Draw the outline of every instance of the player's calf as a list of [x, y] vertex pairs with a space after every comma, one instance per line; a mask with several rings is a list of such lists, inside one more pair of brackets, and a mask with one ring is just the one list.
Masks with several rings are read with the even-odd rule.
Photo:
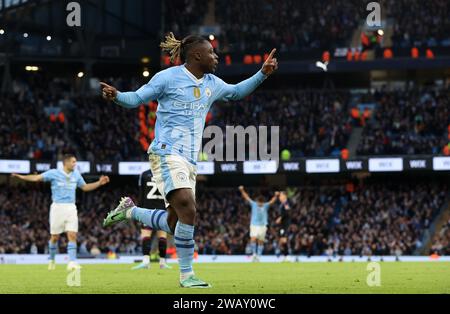
[[140, 208], [135, 205], [131, 198], [127, 197], [123, 197], [117, 207], [113, 211], [109, 212], [107, 216], [104, 220], [103, 225], [105, 227], [111, 226], [120, 222], [127, 221], [132, 219], [138, 221], [151, 228], [155, 230], [162, 230], [171, 234], [173, 234], [169, 227], [167, 223], [167, 213], [165, 210]]

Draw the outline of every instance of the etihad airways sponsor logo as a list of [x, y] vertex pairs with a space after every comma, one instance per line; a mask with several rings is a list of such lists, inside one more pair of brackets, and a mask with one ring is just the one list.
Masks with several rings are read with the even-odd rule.
[[185, 103], [179, 102], [174, 102], [173, 105], [175, 108], [185, 110], [208, 110], [208, 104], [204, 103], [196, 102]]

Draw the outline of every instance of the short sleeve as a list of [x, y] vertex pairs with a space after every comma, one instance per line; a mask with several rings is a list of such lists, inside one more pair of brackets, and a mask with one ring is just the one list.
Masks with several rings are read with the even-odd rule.
[[51, 169], [46, 171], [42, 173], [41, 173], [44, 182], [49, 182], [55, 179], [56, 171], [55, 169]]
[[140, 87], [135, 93], [145, 102], [152, 100], [156, 100], [160, 98], [164, 92], [166, 85], [167, 80], [166, 77], [166, 72], [159, 72], [153, 76], [151, 80], [146, 84]]
[[85, 185], [86, 185], [86, 183], [84, 179], [80, 173], [78, 171], [77, 174], [77, 187], [80, 188]]
[[216, 100], [228, 101], [232, 99], [234, 95], [234, 90], [233, 85], [228, 84], [218, 77], [214, 75], [212, 75], [212, 77], [214, 81], [214, 86], [215, 90]]

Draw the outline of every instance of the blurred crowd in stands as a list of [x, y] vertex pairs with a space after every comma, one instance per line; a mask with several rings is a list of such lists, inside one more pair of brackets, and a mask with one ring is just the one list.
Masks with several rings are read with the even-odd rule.
[[[291, 222], [287, 233], [291, 255], [324, 255], [333, 256], [358, 255], [362, 256], [385, 255], [417, 255], [423, 247], [424, 233], [443, 206], [449, 191], [445, 184], [410, 183], [401, 182], [384, 184], [378, 183], [335, 185], [307, 185], [289, 188], [288, 193], [292, 205]], [[212, 188], [199, 184], [197, 191], [197, 221], [195, 235], [198, 254], [249, 254], [249, 239], [250, 207], [242, 198], [236, 188]], [[43, 253], [47, 251], [48, 233], [48, 211], [50, 204], [49, 187], [43, 184], [26, 184], [18, 186], [3, 185], [0, 197], [0, 253]], [[106, 187], [92, 193], [78, 193], [79, 226], [78, 253], [82, 256], [105, 254], [111, 252], [118, 254], [140, 254], [139, 226], [134, 224], [104, 229], [101, 225], [104, 216], [125, 193], [136, 199], [136, 190], [126, 183], [124, 186]], [[275, 220], [280, 216], [279, 204], [275, 203], [269, 210], [269, 225], [264, 254], [279, 254], [279, 227]], [[435, 239], [433, 250], [443, 254], [448, 252], [448, 226]], [[250, 188], [249, 195], [254, 198], [261, 194], [268, 200], [275, 190]], [[60, 252], [65, 252], [66, 241], [64, 237], [60, 242]]]
[[[293, 0], [280, 1], [274, 0], [215, 0], [212, 12], [204, 1], [170, 0], [173, 10], [167, 13], [165, 32], [173, 31], [177, 36], [184, 36], [196, 30], [196, 26], [213, 24], [220, 26], [220, 33], [217, 37], [216, 48], [221, 53], [258, 53], [278, 47], [281, 52], [296, 52], [311, 49], [332, 49], [338, 47], [349, 47], [355, 32], [366, 19], [370, 12], [367, 8], [368, 0], [297, 1]], [[390, 39], [393, 47], [425, 47], [450, 46], [450, 3], [445, 0], [424, 1], [420, 0], [384, 0], [376, 2], [381, 4], [381, 19], [389, 19], [393, 24], [393, 31]]]
[[442, 256], [444, 255], [449, 256], [450, 254], [450, 218], [438, 233], [434, 238], [432, 242], [432, 245], [430, 249], [430, 254], [436, 254]]
[[392, 18], [394, 22], [394, 31], [392, 36], [392, 40], [394, 47], [423, 47], [450, 46], [450, 3], [445, 0], [434, 0], [430, 1], [412, 0], [388, 0], [386, 3], [388, 18]]
[[356, 153], [363, 155], [414, 154], [437, 154], [444, 153], [443, 149], [450, 141], [450, 94], [448, 88], [434, 89], [427, 89], [411, 88], [402, 90], [388, 91], [378, 90], [373, 95], [373, 100], [376, 104], [376, 108], [372, 118], [368, 120], [364, 128], [361, 140]]
[[[354, 126], [363, 126], [363, 131], [356, 148], [356, 155], [423, 154], [450, 154], [450, 98], [449, 87], [434, 87], [391, 89], [381, 88], [372, 93], [365, 94], [356, 103], [372, 103], [372, 109], [361, 112], [355, 106], [355, 97], [350, 90], [314, 89], [288, 90], [258, 90], [244, 99], [231, 102], [219, 102], [212, 106], [206, 124], [221, 127], [226, 137], [226, 126], [279, 126], [279, 151], [288, 150], [290, 158], [307, 157], [342, 156], [342, 150], [347, 148]], [[66, 81], [59, 79], [47, 80], [48, 87], [41, 86], [42, 80], [15, 81], [13, 91], [0, 99], [0, 158], [48, 160], [59, 160], [63, 152], [75, 152], [80, 160], [103, 161], [146, 160], [146, 150], [154, 135], [146, 121], [154, 120], [150, 107], [144, 111], [126, 109], [95, 96], [76, 96], [71, 93]], [[110, 82], [120, 90], [135, 90], [143, 83], [135, 79], [111, 79]], [[204, 145], [210, 139], [204, 138]]]
[[299, 51], [312, 48], [327, 49], [338, 47], [348, 47], [354, 31], [365, 17], [365, 8], [364, 1], [345, 1], [341, 0], [329, 1], [297, 1], [293, 0], [283, 1], [269, 0], [259, 1], [238, 0], [234, 1], [219, 0], [215, 2], [215, 10], [216, 22], [221, 26], [221, 32], [219, 38], [219, 52], [243, 52], [247, 53], [269, 51], [274, 47], [278, 47], [282, 51]]
[[349, 93], [333, 91], [305, 91], [287, 91], [258, 91], [244, 99], [236, 102], [223, 103], [213, 106], [213, 117], [211, 124], [216, 125], [224, 129], [227, 125], [236, 126], [240, 125], [245, 127], [250, 125], [279, 126], [279, 144], [280, 150], [289, 149], [292, 157], [317, 156], [339, 156], [341, 148], [345, 148], [352, 130], [348, 109]]
[[[65, 152], [75, 152], [80, 158], [88, 160], [141, 160], [146, 152], [141, 149], [137, 138], [138, 130], [137, 115], [135, 111], [125, 109], [112, 103], [108, 103], [98, 96], [76, 96], [70, 92], [74, 90], [67, 81], [59, 78], [49, 79], [37, 75], [28, 77], [27, 80], [17, 80], [13, 82], [12, 92], [1, 97], [0, 102], [0, 158], [59, 160]], [[119, 90], [136, 89], [140, 86], [133, 79], [125, 83], [120, 79], [112, 81]]]

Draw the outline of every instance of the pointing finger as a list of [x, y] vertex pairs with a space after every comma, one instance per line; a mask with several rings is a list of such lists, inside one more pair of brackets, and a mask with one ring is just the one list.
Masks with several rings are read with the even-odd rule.
[[272, 49], [272, 50], [267, 59], [267, 60], [271, 60], [272, 59], [274, 54], [275, 54], [276, 50], [276, 48]]

